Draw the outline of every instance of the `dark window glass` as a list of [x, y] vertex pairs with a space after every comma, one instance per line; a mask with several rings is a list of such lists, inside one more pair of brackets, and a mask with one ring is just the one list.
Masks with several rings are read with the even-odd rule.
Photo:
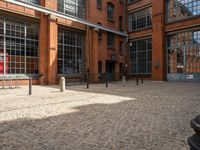
[[136, 40], [131, 42], [130, 51], [130, 73], [135, 74], [151, 74], [152, 58], [152, 46], [151, 39], [150, 38], [146, 39]]
[[57, 0], [57, 5], [58, 11], [62, 12], [66, 14], [81, 18], [85, 18], [85, 0]]
[[102, 0], [97, 0], [97, 7], [98, 9], [102, 9]]
[[61, 74], [69, 74], [67, 75], [79, 74], [84, 72], [84, 57], [83, 52], [84, 54], [83, 47], [83, 36], [81, 33], [73, 32], [67, 30], [61, 29], [59, 29], [58, 34], [58, 73]]
[[113, 21], [114, 19], [114, 5], [111, 3], [107, 3], [107, 19]]
[[148, 7], [148, 8], [143, 9], [129, 14], [128, 19], [128, 23], [130, 33], [132, 31], [134, 31], [140, 29], [147, 28], [152, 26], [152, 7]]
[[110, 32], [107, 32], [107, 48], [112, 48], [113, 50], [114, 46], [114, 34]]

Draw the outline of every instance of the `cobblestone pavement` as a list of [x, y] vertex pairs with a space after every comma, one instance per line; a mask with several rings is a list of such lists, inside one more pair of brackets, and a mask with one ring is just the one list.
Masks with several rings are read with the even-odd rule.
[[189, 124], [191, 119], [200, 113], [200, 83], [195, 83], [155, 82], [147, 81], [142, 85], [136, 87], [135, 82], [128, 82], [126, 86], [122, 86], [120, 82], [110, 84], [107, 89], [104, 84], [90, 85], [90, 89], [86, 89], [86, 85], [76, 86], [69, 86], [65, 93], [61, 93], [55, 86], [33, 86], [33, 95], [28, 97], [28, 87], [24, 85], [21, 89], [4, 90], [0, 90], [0, 149], [5, 150], [84, 150], [185, 150], [189, 149], [187, 142], [187, 137], [191, 136], [193, 132]]

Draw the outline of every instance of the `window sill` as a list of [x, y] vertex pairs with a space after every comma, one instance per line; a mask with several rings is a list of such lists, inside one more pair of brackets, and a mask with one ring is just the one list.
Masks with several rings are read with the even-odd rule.
[[97, 5], [97, 9], [102, 11], [102, 7], [98, 7]]
[[114, 19], [107, 19], [107, 21], [114, 23], [115, 23]]
[[127, 31], [130, 33], [136, 32], [144, 30], [152, 29], [152, 26], [150, 26], [148, 27], [142, 28], [131, 31]]

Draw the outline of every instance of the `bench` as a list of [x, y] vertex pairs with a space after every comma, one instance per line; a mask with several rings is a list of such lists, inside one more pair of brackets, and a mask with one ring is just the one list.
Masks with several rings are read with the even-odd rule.
[[8, 84], [9, 88], [11, 88], [12, 90], [13, 86], [12, 84], [14, 80], [15, 82], [15, 88], [19, 88], [19, 81], [22, 80], [33, 80], [31, 79], [35, 77], [36, 76], [31, 76], [23, 74], [15, 74], [17, 75], [8, 74], [4, 75], [6, 74], [2, 74], [1, 76], [0, 74], [0, 81], [2, 81], [2, 89], [5, 89], [6, 85], [7, 84], [5, 84], [7, 80], [9, 82], [9, 86]]

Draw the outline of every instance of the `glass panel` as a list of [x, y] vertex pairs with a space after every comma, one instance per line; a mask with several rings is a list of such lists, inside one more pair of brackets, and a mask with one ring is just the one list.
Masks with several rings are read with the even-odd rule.
[[168, 21], [174, 21], [180, 19], [187, 18], [191, 16], [194, 16], [200, 14], [200, 1], [198, 0], [167, 0], [167, 17]]
[[82, 46], [83, 40], [83, 35], [79, 33], [69, 31], [61, 29], [59, 29], [58, 38], [58, 73], [61, 74], [76, 74], [83, 73], [84, 69], [84, 63], [83, 56], [84, 58], [83, 51], [83, 44]]
[[134, 74], [151, 74], [151, 70], [152, 54], [152, 46], [151, 39], [144, 39], [140, 40], [132, 41], [132, 46], [130, 46], [130, 72]]
[[85, 0], [57, 0], [57, 5], [58, 11], [62, 12], [69, 15], [75, 16], [81, 18], [85, 18]]
[[128, 20], [129, 24], [128, 22], [129, 26], [129, 30], [130, 32], [135, 30], [151, 27], [152, 23], [152, 7], [148, 7], [148, 8], [143, 9], [129, 14]]
[[189, 31], [181, 32], [168, 36], [168, 73], [175, 73], [173, 74], [180, 73], [200, 73], [200, 31], [198, 30], [196, 31]]
[[[23, 73], [37, 74], [38, 72], [38, 25], [37, 25], [33, 23], [31, 25], [27, 25], [23, 22], [21, 22], [9, 19], [5, 19], [6, 29], [6, 33], [7, 34], [3, 35], [0, 34], [0, 55], [4, 54], [3, 48], [4, 38], [3, 38], [5, 35], [6, 57], [6, 61], [4, 64], [6, 63], [7, 68], [6, 69], [6, 73], [13, 74], [25, 74]], [[1, 60], [0, 65], [0, 71], [2, 74], [3, 63]], [[27, 27], [27, 39], [25, 35], [25, 33]], [[1, 27], [2, 21], [2, 19], [0, 22], [0, 29], [2, 26]], [[2, 60], [2, 56], [0, 56], [1, 58], [0, 59]]]

